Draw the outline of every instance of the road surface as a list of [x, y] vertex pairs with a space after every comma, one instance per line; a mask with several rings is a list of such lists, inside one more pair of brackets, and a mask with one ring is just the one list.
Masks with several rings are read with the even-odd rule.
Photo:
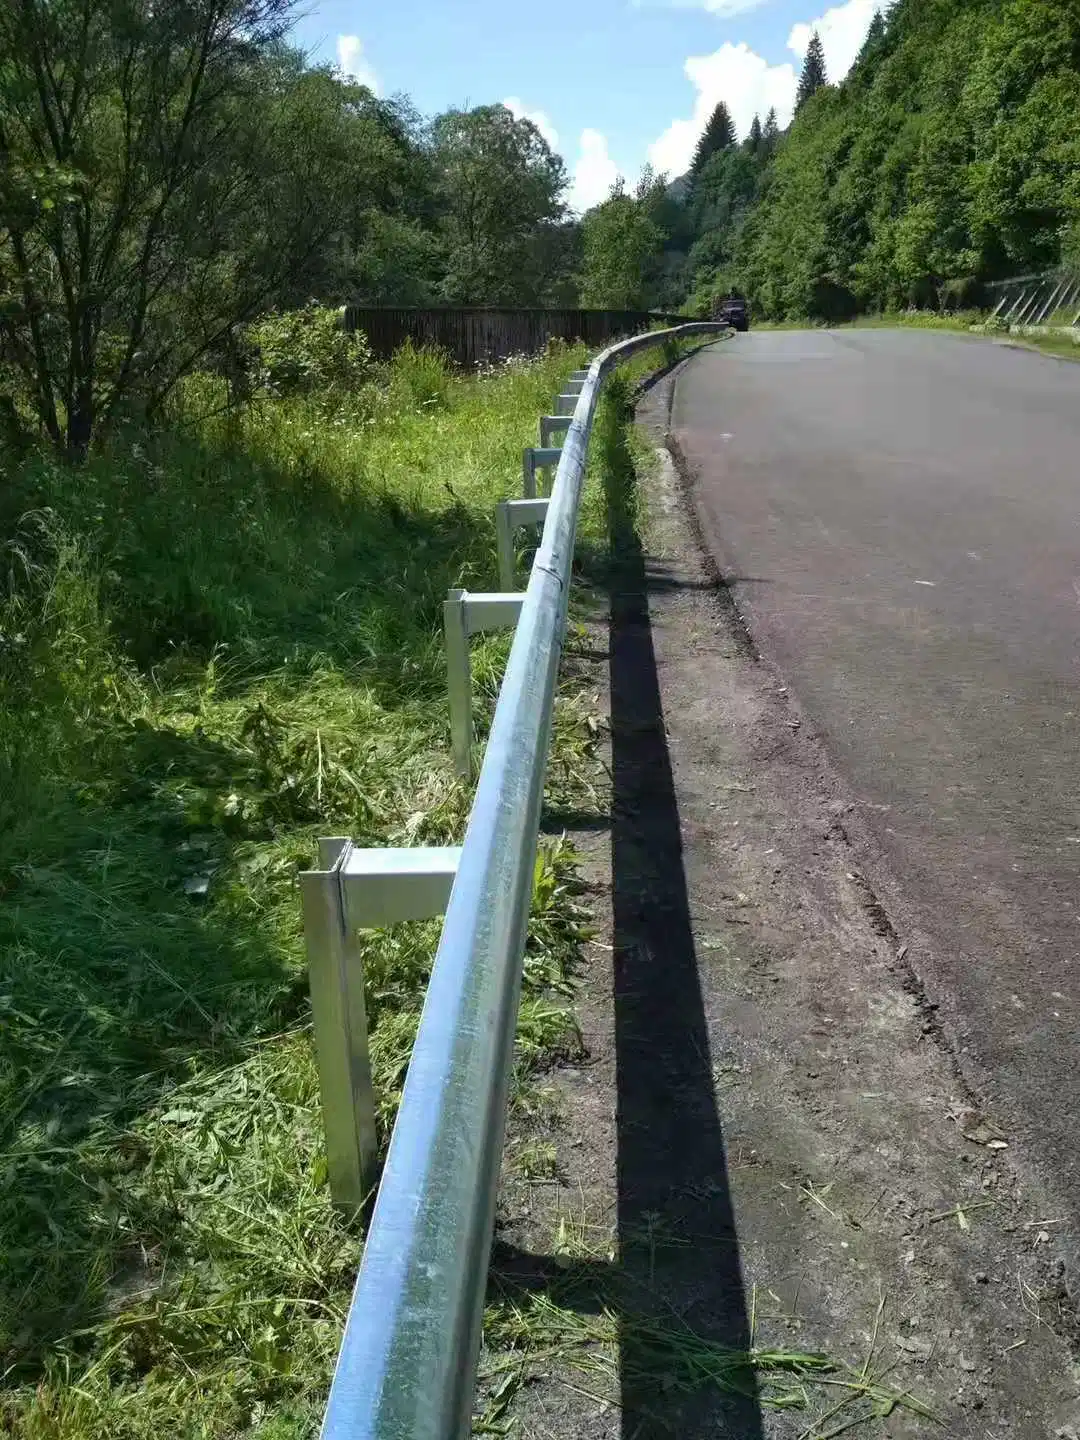
[[755, 332], [700, 354], [678, 382], [671, 425], [690, 466], [703, 533], [765, 658], [774, 662], [854, 799], [879, 867], [883, 900], [969, 1074], [975, 1077], [1012, 1145], [1080, 1209], [1080, 737], [1080, 366], [962, 336], [911, 331]]

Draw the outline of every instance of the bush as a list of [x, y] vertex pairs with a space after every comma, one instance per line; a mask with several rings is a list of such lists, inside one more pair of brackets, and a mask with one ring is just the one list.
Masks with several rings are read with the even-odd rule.
[[344, 329], [339, 311], [313, 303], [301, 310], [270, 314], [248, 328], [247, 337], [257, 352], [255, 371], [257, 388], [279, 395], [308, 394], [317, 390], [337, 395], [353, 390], [363, 382], [371, 369], [372, 357], [366, 338], [361, 332], [349, 332]]
[[986, 309], [984, 286], [974, 275], [944, 279], [938, 287], [938, 306], [941, 311], [947, 312]]
[[398, 349], [388, 367], [389, 388], [392, 399], [402, 403], [408, 408], [440, 408], [446, 404], [451, 380], [450, 361], [445, 352], [436, 346], [417, 346], [409, 338]]
[[858, 303], [855, 295], [848, 287], [828, 277], [819, 277], [811, 286], [808, 309], [811, 317], [829, 322], [851, 321], [858, 312]]

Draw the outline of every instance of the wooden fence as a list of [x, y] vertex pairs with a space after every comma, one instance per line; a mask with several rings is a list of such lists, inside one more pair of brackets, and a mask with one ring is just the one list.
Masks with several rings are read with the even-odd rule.
[[457, 363], [470, 367], [519, 354], [536, 354], [551, 338], [581, 342], [598, 349], [612, 340], [641, 332], [657, 321], [677, 323], [681, 317], [637, 311], [561, 309], [530, 309], [366, 307], [346, 306], [342, 315], [346, 330], [364, 332], [377, 358], [388, 358], [408, 338], [418, 345], [436, 345], [446, 350]]

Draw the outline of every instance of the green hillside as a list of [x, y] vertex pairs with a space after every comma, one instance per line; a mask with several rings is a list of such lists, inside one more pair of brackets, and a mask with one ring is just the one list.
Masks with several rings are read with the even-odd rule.
[[1080, 6], [1061, 0], [899, 0], [872, 28], [856, 63], [841, 85], [820, 85], [798, 109], [792, 125], [773, 146], [754, 134], [715, 153], [701, 170], [689, 199], [690, 241], [672, 236], [671, 249], [686, 248], [684, 284], [697, 308], [733, 283], [747, 290], [759, 315], [776, 319], [807, 315], [835, 318], [862, 308], [964, 305], [977, 294], [976, 282], [1080, 260]]

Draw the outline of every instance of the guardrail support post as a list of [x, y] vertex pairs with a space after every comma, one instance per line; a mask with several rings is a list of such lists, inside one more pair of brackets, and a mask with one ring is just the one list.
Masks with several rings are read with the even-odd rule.
[[498, 555], [499, 581], [504, 592], [512, 591], [515, 567], [514, 533], [518, 528], [537, 523], [542, 524], [546, 516], [549, 504], [548, 498], [529, 498], [499, 502], [496, 508], [496, 528]]
[[525, 594], [513, 592], [470, 594], [464, 590], [450, 590], [444, 605], [444, 627], [446, 648], [452, 755], [456, 774], [467, 779], [472, 773], [473, 728], [471, 672], [468, 639], [473, 634], [513, 627], [517, 622]]
[[537, 493], [536, 474], [538, 469], [557, 466], [562, 452], [560, 447], [529, 447], [523, 451], [523, 477], [522, 494], [527, 499], [535, 498]]
[[561, 416], [568, 416], [572, 417], [578, 401], [578, 395], [562, 393], [556, 397], [555, 407], [557, 414]]
[[356, 936], [346, 925], [340, 871], [347, 843], [329, 869], [300, 874], [300, 882], [316, 1054], [321, 1090], [329, 1182], [335, 1205], [354, 1213], [363, 1204], [372, 1183], [377, 1151], [374, 1096], [369, 1056], [361, 961]]
[[572, 420], [572, 416], [554, 416], [548, 415], [540, 417], [539, 427], [540, 431], [540, 446], [544, 448], [548, 447], [553, 437], [559, 433], [565, 434], [569, 428]]
[[471, 674], [465, 612], [466, 591], [459, 589], [450, 590], [444, 606], [444, 628], [447, 668], [451, 740], [451, 748], [455, 772], [460, 776], [468, 776], [471, 772], [472, 720], [471, 695]]
[[327, 1151], [329, 1184], [334, 1205], [351, 1216], [365, 1203], [373, 1180], [377, 1149], [374, 1094], [369, 1059], [362, 962], [357, 937], [358, 930], [435, 917], [445, 910], [456, 873], [461, 847], [357, 848], [346, 838], [319, 839], [319, 869], [300, 876], [316, 1050]]

